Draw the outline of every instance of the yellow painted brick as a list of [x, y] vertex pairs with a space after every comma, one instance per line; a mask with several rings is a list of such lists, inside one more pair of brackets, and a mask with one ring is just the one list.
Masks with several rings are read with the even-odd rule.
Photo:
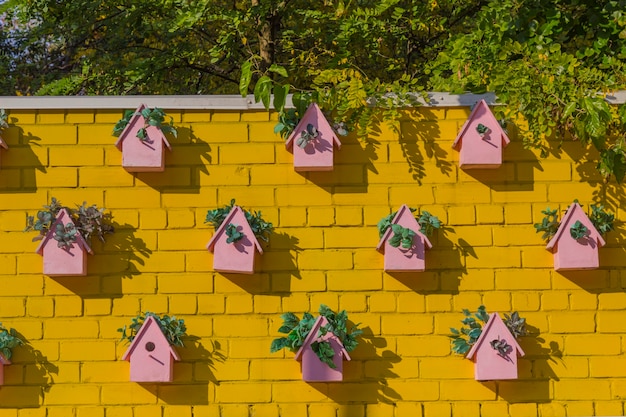
[[158, 209], [144, 209], [139, 212], [140, 220], [140, 225], [142, 229], [164, 229], [167, 224], [167, 211]]
[[26, 309], [26, 298], [22, 297], [2, 297], [0, 304], [0, 317], [21, 317], [25, 315]]
[[133, 176], [125, 171], [109, 167], [104, 168], [94, 167], [83, 167], [79, 169], [79, 183], [81, 187], [129, 187], [133, 185], [134, 180]]
[[301, 270], [327, 270], [331, 269], [336, 270], [343, 270], [352, 269], [353, 265], [352, 258], [352, 254], [344, 250], [329, 250], [323, 251], [319, 250], [309, 250], [298, 254], [298, 265]]
[[47, 339], [93, 339], [98, 337], [99, 328], [97, 320], [68, 320], [54, 319], [46, 322], [44, 326], [44, 334]]
[[368, 307], [369, 311], [374, 313], [387, 312], [391, 312], [396, 311], [396, 295], [392, 293], [376, 292], [368, 295]]
[[[211, 111], [211, 122], [237, 122], [242, 120], [242, 112], [238, 111], [232, 111], [221, 110], [217, 111]], [[234, 124], [237, 125], [239, 124]]]
[[220, 337], [247, 337], [268, 336], [268, 326], [267, 319], [258, 317], [244, 316], [245, 317], [227, 316], [223, 316], [214, 318], [214, 328], [215, 336]]
[[475, 211], [473, 206], [454, 206], [447, 209], [448, 220], [447, 223], [452, 226], [459, 225], [472, 225], [476, 223], [476, 216]]
[[603, 400], [608, 400], [612, 399], [610, 385], [610, 381], [606, 380], [600, 380], [596, 379], [590, 380], [568, 380], [564, 379], [558, 382], [560, 383], [554, 385], [554, 400], [590, 400], [594, 401]]
[[509, 404], [509, 412], [511, 417], [520, 417], [535, 416], [539, 415], [538, 412], [538, 404]]
[[246, 294], [235, 294], [229, 295], [226, 299], [226, 314], [236, 314], [253, 313], [253, 299], [252, 295]]
[[324, 248], [349, 248], [368, 247], [375, 248], [379, 241], [379, 237], [376, 229], [372, 227], [337, 227], [333, 228], [327, 228], [324, 232]]
[[210, 237], [206, 230], [202, 229], [195, 229], [191, 230], [187, 229], [183, 229], [179, 230], [161, 230], [157, 232], [158, 246], [158, 251], [186, 251], [191, 250], [204, 249]]
[[95, 316], [110, 315], [111, 313], [111, 299], [84, 299], [84, 314], [87, 316], [97, 315]]
[[131, 294], [152, 294], [156, 293], [157, 289], [157, 281], [156, 276], [152, 274], [143, 273], [134, 276], [130, 279], [123, 279], [121, 283], [121, 289], [122, 293], [126, 295]]
[[137, 186], [143, 186], [144, 184], [154, 188], [165, 187], [189, 187], [193, 185], [192, 178], [192, 172], [190, 167], [167, 167], [167, 157], [166, 159], [166, 174], [159, 172], [144, 172], [136, 173], [135, 178]]
[[216, 387], [216, 402], [221, 403], [259, 403], [270, 402], [272, 397], [272, 388], [269, 384], [261, 383], [233, 383], [225, 382]]
[[32, 407], [39, 407], [42, 405], [41, 396], [37, 393], [41, 391], [41, 387], [37, 386], [3, 386], [0, 392], [0, 402], [3, 406], [2, 411], [6, 417], [17, 416], [17, 408]]
[[358, 185], [346, 186], [342, 186], [338, 185], [333, 188], [334, 192], [333, 199], [334, 206], [362, 206], [366, 209], [372, 206], [376, 206], [375, 213], [376, 213], [374, 225], [383, 217], [390, 213], [389, 206], [389, 187], [387, 183], [386, 185], [368, 185], [367, 188]]
[[38, 171], [35, 173], [37, 185], [40, 187], [77, 187], [78, 183], [78, 173], [76, 168], [69, 168], [58, 167], [54, 168], [48, 168], [46, 172]]
[[589, 201], [593, 201], [594, 191], [595, 193], [595, 187], [586, 182], [579, 182], [577, 183], [572, 182], [568, 183], [550, 184], [548, 187], [548, 191], [549, 201], [552, 203], [560, 203], [566, 205], [571, 204], [572, 199], [575, 198], [582, 202]]
[[[157, 404], [157, 397], [149, 390], [138, 384], [131, 384], [125, 383], [123, 384], [104, 384], [101, 388], [100, 400], [102, 405], [132, 405]], [[85, 385], [88, 386], [93, 386], [97, 388], [95, 385]]]
[[106, 416], [109, 417], [132, 417], [133, 415], [133, 409], [129, 407], [107, 407], [106, 410]]
[[[340, 183], [345, 186], [361, 186], [365, 187], [367, 183], [366, 176], [362, 167], [362, 166], [342, 164], [343, 165], [335, 165], [332, 171], [310, 171], [307, 176], [310, 182], [319, 186], [331, 186]], [[337, 188], [335, 192], [340, 192], [341, 188]]]
[[493, 238], [495, 246], [528, 246], [540, 244], [539, 236], [536, 232], [534, 228], [527, 225], [516, 226], [516, 225], [501, 226], [493, 226]]
[[622, 378], [626, 376], [626, 368], [623, 366], [626, 365], [626, 359], [622, 357], [608, 356], [602, 357], [593, 357], [589, 358], [590, 378]]
[[495, 417], [509, 415], [508, 409], [508, 405], [504, 402], [484, 402], [480, 404], [480, 413], [481, 417]]
[[143, 296], [140, 301], [141, 311], [150, 311], [158, 314], [162, 314], [168, 312], [168, 298], [161, 296], [152, 295], [148, 296]]
[[254, 313], [259, 314], [266, 314], [264, 313], [273, 314], [277, 314], [281, 312], [281, 298], [277, 296], [271, 295], [255, 295], [253, 300], [254, 304]]
[[367, 312], [367, 305], [366, 298], [365, 294], [344, 294], [339, 296], [339, 303], [340, 309], [352, 312]]
[[505, 312], [509, 312], [511, 309], [511, 295], [509, 292], [501, 291], [495, 292], [488, 292], [483, 295], [483, 300], [482, 305], [486, 305], [488, 312], [500, 312], [501, 316]]
[[23, 130], [24, 140], [38, 140], [40, 145], [52, 145], [77, 144], [77, 127], [68, 125], [19, 125]]
[[[419, 208], [417, 207], [425, 208], [422, 206], [429, 204], [435, 204], [435, 199], [434, 195], [436, 190], [423, 187], [424, 188], [417, 197], [417, 203], [407, 202], [407, 195], [414, 195], [415, 191], [415, 186], [406, 186], [398, 185], [400, 186], [395, 186], [389, 189], [389, 203], [395, 210], [405, 203], [411, 207]], [[432, 214], [436, 215], [440, 215], [440, 212], [431, 211]], [[382, 198], [380, 204], [385, 202]]]
[[165, 272], [180, 272], [184, 270], [185, 261], [183, 252], [155, 252], [150, 255], [150, 261], [143, 266], [138, 266], [138, 268], [144, 272], [164, 273]]
[[278, 233], [273, 234], [270, 239], [271, 243], [271, 248], [274, 250], [294, 250], [296, 247], [301, 250], [312, 249], [318, 249], [323, 247], [323, 238], [324, 232], [319, 228], [296, 228], [294, 227], [289, 229], [290, 234]]
[[425, 314], [420, 315], [406, 314], [391, 315], [387, 314], [381, 314], [382, 326], [382, 330], [383, 334], [396, 335], [412, 335], [429, 334], [433, 333], [433, 316]]
[[363, 223], [362, 209], [359, 207], [337, 207], [335, 211], [335, 221], [338, 226], [361, 226]]
[[203, 110], [185, 110], [182, 114], [182, 122], [188, 123], [193, 122], [209, 122], [211, 118], [210, 112]]
[[458, 402], [452, 404], [452, 409], [453, 415], [481, 415], [481, 404], [477, 402]]
[[7, 110], [9, 117], [8, 119], [9, 123], [13, 123], [22, 125], [23, 124], [34, 124], [36, 119], [36, 110]]
[[[578, 290], [582, 287], [589, 291], [602, 289], [607, 287], [610, 278], [608, 270], [570, 270], [563, 273], [554, 270], [552, 279], [553, 285], [553, 289], [574, 290]], [[582, 307], [593, 302], [594, 306], [590, 308], [595, 309], [597, 304], [597, 296], [594, 296], [594, 299], [588, 298], [584, 298], [576, 300], [577, 309], [588, 309], [589, 307]], [[570, 299], [570, 304], [574, 306], [574, 301]]]
[[511, 294], [512, 299], [511, 310], [516, 311], [536, 311], [540, 309], [540, 295], [536, 292], [528, 292], [516, 291]]
[[550, 271], [543, 270], [534, 271], [530, 275], [527, 270], [521, 269], [502, 269], [495, 271], [496, 287], [501, 290], [522, 290], [524, 289], [531, 290], [550, 289]]
[[422, 408], [421, 403], [415, 402], [410, 402], [406, 401], [404, 402], [398, 402], [396, 405], [396, 417], [423, 417]]
[[266, 381], [297, 381], [301, 379], [301, 370], [299, 364], [291, 357], [284, 359], [259, 360], [251, 361], [249, 375], [251, 380]]
[[179, 274], [170, 275], [166, 274], [160, 274], [158, 278], [158, 283], [159, 293], [169, 294], [170, 293], [190, 293], [194, 294], [201, 293], [211, 293], [213, 290], [213, 283], [212, 279], [204, 274], [194, 274], [186, 273], [183, 279]]
[[308, 226], [330, 226], [334, 224], [334, 208], [330, 207], [307, 207], [307, 222]]
[[303, 187], [297, 186], [286, 188], [278, 188], [276, 191], [276, 203], [280, 206], [331, 206], [331, 195], [326, 190], [319, 188]]
[[255, 164], [270, 164], [275, 163], [276, 159], [273, 145], [260, 143], [255, 143], [253, 144], [232, 144], [219, 146], [219, 158], [220, 164], [236, 164], [240, 165]]
[[175, 295], [169, 295], [169, 313], [177, 315], [189, 315], [196, 314], [197, 308], [196, 296], [192, 294], [179, 294]]
[[381, 271], [359, 271], [353, 270], [351, 271], [329, 271], [327, 274], [327, 287], [329, 291], [370, 291], [381, 290], [383, 287]]
[[617, 293], [598, 294], [598, 308], [601, 310], [619, 310], [623, 309], [626, 304], [626, 293]]
[[430, 417], [445, 416], [452, 415], [452, 403], [436, 402], [425, 402], [423, 405], [423, 409], [424, 417]]
[[105, 408], [96, 406], [92, 407], [84, 406], [86, 407], [81, 407], [76, 409], [76, 417], [105, 417]]
[[339, 308], [339, 304], [338, 297], [337, 293], [323, 292], [318, 293], [314, 293], [310, 295], [310, 299], [311, 311], [318, 311], [320, 305], [324, 304], [336, 312]]
[[306, 178], [300, 174], [294, 171], [292, 164], [276, 164], [274, 165], [254, 165], [250, 167], [250, 185], [302, 185], [307, 182]]
[[77, 317], [82, 315], [83, 310], [83, 306], [82, 299], [78, 296], [72, 295], [70, 296], [59, 296], [55, 297], [55, 316], [60, 317]]
[[102, 361], [98, 362], [90, 361], [85, 361], [81, 366], [80, 370], [81, 382], [86, 383], [99, 383], [124, 382], [128, 381], [129, 375], [129, 363], [126, 361]]
[[543, 292], [541, 295], [541, 309], [545, 311], [556, 310], [567, 310], [569, 306], [569, 293], [564, 291], [552, 291], [548, 292]]
[[301, 227], [306, 226], [307, 212], [305, 207], [281, 207], [279, 210], [279, 227]]
[[550, 417], [563, 417], [567, 416], [565, 407], [563, 403], [552, 402], [548, 404], [544, 403], [539, 405], [539, 412], [541, 416]]
[[60, 124], [64, 123], [65, 119], [65, 110], [58, 110], [38, 110], [36, 119], [38, 124]]
[[[266, 113], [265, 115], [261, 114], [258, 115], [259, 118], [266, 117], [260, 120], [256, 120], [256, 123], [248, 123], [249, 135], [251, 142], [269, 142], [274, 143], [280, 140], [280, 136], [273, 131], [276, 122], [272, 121], [268, 121], [270, 116]], [[242, 117], [246, 116], [245, 112]]]
[[159, 207], [160, 203], [160, 196], [157, 190], [145, 188], [134, 188], [130, 189], [120, 188], [113, 188], [106, 191], [105, 200], [105, 206], [111, 210], [117, 208], [133, 208], [138, 209]]
[[54, 314], [54, 301], [52, 298], [44, 297], [28, 297], [26, 304], [26, 311], [28, 316], [35, 317], [52, 317]]
[[448, 356], [450, 353], [450, 339], [446, 336], [436, 336], [431, 335], [427, 336], [403, 336], [397, 337], [397, 352], [402, 358], [411, 357], [437, 357]]
[[94, 405], [99, 404], [100, 391], [99, 387], [95, 386], [80, 384], [54, 384], [46, 394], [45, 399], [45, 404], [50, 405]]
[[76, 124], [81, 123], [94, 123], [95, 117], [95, 112], [92, 110], [85, 110], [73, 109], [65, 114], [65, 123], [71, 124], [76, 123]]
[[624, 414], [624, 409], [622, 401], [598, 401], [594, 403], [595, 415], [600, 416], [606, 416], [613, 415], [618, 416]]
[[622, 333], [626, 332], [626, 324], [624, 320], [626, 319], [626, 311], [601, 311], [596, 313], [597, 327], [596, 331], [600, 333]]
[[274, 194], [274, 188], [270, 187], [224, 187], [219, 190], [219, 197], [217, 206], [221, 207], [230, 204], [231, 200], [235, 199], [237, 205], [249, 211], [261, 211], [265, 220], [270, 222], [274, 222], [278, 219], [277, 210], [275, 215], [271, 215], [275, 203]]
[[[92, 165], [100, 166], [104, 164], [104, 153], [101, 147], [82, 146], [80, 150], [80, 155], [78, 158], [74, 147], [60, 147], [51, 147], [49, 150], [50, 166], [61, 166], [82, 167]], [[114, 174], [111, 170], [107, 173]]]
[[[17, 145], [10, 148], [6, 155], [2, 156], [2, 162], [3, 172], [13, 172], [5, 169], [12, 167], [28, 167], [43, 171], [49, 163], [48, 149], [43, 147], [21, 147]], [[35, 173], [23, 172], [23, 174], [28, 174], [32, 175]], [[30, 184], [24, 184], [25, 186]]]
[[603, 355], [616, 355], [620, 353], [621, 345], [619, 335], [595, 334], [591, 337], [585, 334], [583, 335], [572, 334], [565, 337], [564, 353], [568, 355], [596, 356]]

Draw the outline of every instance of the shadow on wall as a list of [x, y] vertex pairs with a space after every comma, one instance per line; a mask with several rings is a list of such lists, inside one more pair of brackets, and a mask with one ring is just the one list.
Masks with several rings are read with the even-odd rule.
[[[378, 174], [373, 162], [377, 160], [378, 156], [376, 152], [380, 144], [376, 139], [369, 137], [360, 142], [355, 133], [352, 133], [347, 136], [339, 138], [342, 144], [341, 150], [335, 150], [334, 157], [334, 167], [332, 171], [315, 171], [297, 172], [314, 184], [324, 189], [330, 193], [366, 193], [368, 188], [369, 181], [368, 177], [369, 171]], [[374, 131], [380, 133], [380, 129]]]
[[12, 364], [5, 367], [5, 383], [0, 389], [0, 408], [31, 408], [40, 407], [43, 403], [44, 396], [49, 390], [54, 382], [52, 374], [58, 374], [58, 367], [50, 362], [42, 352], [36, 349], [30, 344], [28, 340], [18, 333], [20, 339], [24, 341], [24, 345], [14, 349], [11, 360]]
[[[210, 351], [204, 346], [199, 337], [185, 337], [185, 348], [176, 348], [181, 358], [181, 362], [174, 364], [174, 379], [173, 383], [159, 384], [139, 383], [141, 387], [147, 390], [159, 400], [171, 405], [209, 405], [209, 382], [220, 385], [214, 373], [216, 363], [221, 363], [225, 361], [226, 357], [219, 342], [211, 341]], [[192, 367], [192, 372], [177, 372], [177, 368], [181, 370], [185, 367]], [[177, 375], [184, 375], [178, 378]]]
[[300, 272], [296, 264], [296, 254], [302, 250], [298, 245], [299, 241], [297, 237], [289, 235], [285, 233], [273, 233], [271, 237], [268, 245], [264, 247], [264, 254], [258, 255], [256, 270], [253, 275], [221, 272], [215, 278], [221, 280], [220, 276], [225, 278], [250, 294], [269, 294], [279, 296], [284, 296], [290, 293], [290, 284], [292, 277], [302, 279]]
[[528, 335], [521, 338], [520, 343], [526, 354], [518, 363], [518, 379], [505, 381], [491, 381], [482, 383], [487, 387], [495, 392], [498, 397], [510, 403], [547, 403], [552, 401], [552, 395], [550, 391], [551, 380], [559, 381], [559, 377], [554, 372], [550, 364], [557, 365], [563, 355], [557, 343], [553, 341], [544, 347], [545, 340], [539, 336], [539, 329], [535, 327], [526, 325]]
[[141, 275], [137, 265], [145, 265], [145, 259], [150, 257], [152, 250], [148, 248], [143, 240], [134, 236], [136, 229], [128, 224], [121, 225], [114, 222], [115, 233], [107, 235], [105, 243], [94, 241], [94, 255], [88, 256], [88, 276], [82, 277], [78, 276], [56, 277], [51, 278], [71, 291], [82, 297], [104, 298], [119, 297], [123, 296], [122, 285], [122, 279]]
[[370, 328], [366, 327], [357, 347], [350, 355], [352, 360], [344, 362], [344, 381], [335, 383], [318, 383], [312, 382], [308, 384], [338, 404], [339, 408], [346, 405], [358, 403], [367, 404], [387, 403], [391, 404], [401, 400], [400, 394], [388, 386], [387, 379], [399, 377], [392, 371], [394, 364], [401, 362], [401, 358], [391, 350], [384, 350], [378, 355], [378, 351], [387, 347], [387, 341], [382, 337], [375, 336]]
[[[414, 180], [420, 185], [427, 174], [424, 163], [424, 152], [429, 159], [434, 159], [436, 168], [443, 174], [449, 177], [454, 171], [452, 164], [447, 158], [448, 152], [439, 145], [435, 140], [441, 138], [441, 131], [437, 122], [437, 118], [433, 112], [423, 107], [414, 111], [410, 112], [409, 118], [401, 121], [400, 126], [401, 131], [400, 140], [401, 151], [409, 166], [409, 172]], [[423, 142], [423, 151], [420, 148], [420, 142]]]
[[31, 193], [37, 189], [35, 170], [46, 173], [46, 168], [42, 163], [34, 149], [41, 148], [40, 142], [41, 138], [32, 135], [31, 133], [25, 134], [23, 128], [12, 125], [20, 121], [14, 117], [9, 118], [10, 127], [4, 131], [2, 137], [10, 149], [2, 151], [1, 159], [0, 192], [23, 193]]
[[201, 183], [200, 174], [210, 175], [206, 165], [212, 162], [210, 145], [194, 135], [190, 128], [177, 128], [178, 137], [168, 136], [173, 151], [165, 150], [165, 170], [161, 172], [139, 172], [134, 174], [137, 180], [162, 193], [199, 193]]
[[417, 293], [424, 294], [434, 293], [441, 294], [458, 294], [461, 277], [467, 274], [466, 257], [478, 258], [471, 244], [460, 238], [456, 243], [449, 239], [446, 233], [453, 233], [454, 229], [450, 227], [444, 227], [435, 233], [431, 240], [434, 247], [426, 252], [426, 272], [385, 272], [389, 275]]

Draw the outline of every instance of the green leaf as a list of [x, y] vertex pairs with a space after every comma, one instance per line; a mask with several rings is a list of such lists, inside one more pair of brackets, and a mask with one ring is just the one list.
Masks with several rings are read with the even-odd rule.
[[241, 71], [241, 75], [239, 83], [239, 91], [242, 96], [243, 97], [247, 96], [248, 92], [248, 88], [252, 78], [252, 65], [251, 61], [246, 61], [242, 64]]
[[255, 86], [254, 93], [255, 101], [259, 102], [260, 101], [262, 102], [266, 109], [269, 109], [269, 105], [270, 101], [272, 80], [267, 76], [262, 76], [257, 82]]
[[276, 64], [272, 64], [269, 68], [269, 71], [280, 75], [283, 77], [287, 78], [288, 76], [287, 70], [283, 67]]
[[275, 110], [280, 113], [284, 111], [284, 107], [286, 103], [286, 99], [288, 94], [289, 89], [289, 85], [282, 86], [278, 84], [275, 84], [273, 94], [274, 94], [273, 101], [273, 105]]

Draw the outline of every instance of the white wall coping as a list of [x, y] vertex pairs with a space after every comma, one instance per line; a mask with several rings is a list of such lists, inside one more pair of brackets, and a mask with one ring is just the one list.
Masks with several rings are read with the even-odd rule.
[[[265, 110], [262, 103], [255, 103], [254, 96], [224, 95], [130, 95], [128, 96], [0, 96], [0, 109], [41, 110], [66, 109], [135, 109], [141, 104], [145, 104], [149, 107], [157, 107], [173, 110], [233, 110], [237, 111], [246, 110]], [[462, 94], [458, 95], [441, 92], [428, 92], [429, 104], [421, 99], [417, 100], [427, 107], [470, 107], [483, 98], [490, 106], [496, 104], [496, 97], [494, 93], [476, 94]], [[606, 100], [612, 104], [626, 103], [626, 91], [619, 91], [607, 95]], [[287, 106], [292, 107], [291, 94], [287, 101]]]

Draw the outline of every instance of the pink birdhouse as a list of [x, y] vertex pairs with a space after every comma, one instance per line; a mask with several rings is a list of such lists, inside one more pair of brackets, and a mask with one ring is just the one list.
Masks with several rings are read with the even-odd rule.
[[[328, 332], [323, 336], [319, 334], [319, 329], [328, 323], [327, 319], [323, 316], [319, 316], [304, 341], [301, 347], [296, 354], [295, 359], [301, 362], [303, 380], [309, 382], [322, 382], [343, 381], [343, 360], [352, 360], [338, 337], [331, 332]], [[311, 345], [315, 342], [320, 342], [328, 340], [334, 352], [333, 363], [335, 367], [334, 369], [319, 359], [313, 350]]]
[[[215, 271], [237, 273], [252, 274], [254, 270], [255, 256], [257, 251], [262, 254], [263, 250], [246, 219], [245, 213], [240, 207], [235, 205], [231, 210], [228, 215], [216, 231], [207, 245], [207, 249], [214, 253], [214, 257], [213, 266]], [[234, 242], [228, 243], [227, 229], [231, 224], [235, 227], [237, 232], [242, 233], [243, 237]]]
[[[605, 241], [589, 219], [579, 204], [575, 202], [570, 205], [561, 221], [556, 233], [548, 243], [546, 249], [552, 252], [554, 256], [554, 266], [555, 270], [581, 269], [594, 269], [599, 267], [599, 256], [598, 249], [605, 245]], [[588, 229], [587, 235], [584, 238], [576, 239], [570, 235], [570, 228], [578, 221]]]
[[[333, 163], [334, 145], [340, 150], [341, 144], [335, 132], [316, 103], [312, 103], [308, 108], [302, 118], [289, 137], [286, 142], [286, 147], [294, 156], [294, 169], [297, 171], [329, 171], [333, 170]], [[297, 143], [305, 136], [308, 140], [303, 141], [302, 146]]]
[[[142, 103], [137, 109], [120, 135], [115, 145], [122, 153], [122, 165], [128, 172], [159, 172], [164, 171], [164, 148], [166, 147], [171, 151], [171, 146], [162, 131], [156, 126], [149, 126], [145, 127], [146, 121], [144, 117], [141, 113], [147, 106]], [[146, 137], [143, 141], [137, 137], [137, 134], [144, 126], [146, 130]]]
[[10, 365], [11, 363], [5, 356], [0, 353], [0, 385], [3, 385], [4, 383], [4, 365]]
[[134, 382], [171, 382], [173, 375], [173, 364], [174, 360], [180, 361], [180, 358], [173, 346], [171, 346], [159, 327], [154, 317], [148, 316], [125, 353], [121, 359], [130, 361], [130, 380]]
[[380, 252], [384, 254], [384, 270], [391, 272], [425, 271], [425, 249], [431, 249], [432, 245], [428, 238], [420, 231], [420, 226], [407, 205], [402, 205], [392, 220], [392, 224], [397, 224], [405, 228], [412, 230], [415, 234], [412, 239], [412, 246], [409, 248], [405, 248], [400, 245], [396, 248], [389, 243], [394, 233], [392, 227], [388, 227], [380, 240], [376, 249]]
[[[518, 375], [517, 362], [519, 357], [526, 355], [519, 345], [516, 340], [497, 313], [492, 313], [483, 328], [480, 336], [468, 353], [466, 357], [473, 360], [475, 365], [475, 379], [480, 381], [493, 380], [517, 379]], [[505, 342], [508, 347], [506, 354], [502, 355], [498, 350], [492, 347], [491, 342], [496, 341]]]
[[50, 276], [83, 276], [87, 274], [87, 253], [93, 254], [92, 250], [87, 242], [79, 232], [75, 233], [75, 240], [66, 247], [59, 247], [54, 237], [57, 224], [65, 226], [69, 223], [74, 224], [71, 216], [66, 209], [61, 209], [58, 213], [48, 232], [39, 245], [35, 252], [43, 256], [43, 274]]
[[462, 169], [485, 168], [498, 168], [502, 163], [502, 158], [503, 148], [507, 146], [510, 141], [506, 133], [493, 114], [484, 100], [480, 100], [476, 105], [462, 128], [453, 144], [453, 148], [460, 152], [460, 159], [459, 164]]

